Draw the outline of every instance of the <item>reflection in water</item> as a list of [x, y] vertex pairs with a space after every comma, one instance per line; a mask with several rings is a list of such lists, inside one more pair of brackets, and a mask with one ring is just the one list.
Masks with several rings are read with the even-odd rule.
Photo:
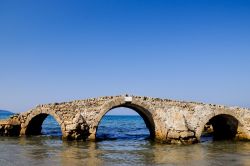
[[1, 137], [0, 140], [0, 165], [70, 165], [163, 165], [161, 164], [177, 165], [249, 165], [250, 161], [250, 142], [235, 142], [231, 141], [211, 142], [185, 146], [183, 145], [164, 145], [151, 142], [149, 140], [139, 141], [130, 140], [122, 141], [113, 141], [115, 140], [96, 142], [63, 142], [58, 138], [37, 137], [9, 138], [5, 138]]
[[91, 165], [89, 166], [96, 165], [103, 165], [101, 160], [99, 159], [98, 154], [101, 153], [96, 147], [96, 143], [92, 142], [87, 143], [85, 142], [65, 142], [63, 143], [64, 151], [61, 151], [60, 156], [61, 161], [61, 165], [66, 165], [64, 166], [73, 165]]
[[[139, 123], [143, 126], [145, 122], [137, 120], [136, 122], [132, 117], [133, 125], [127, 125], [129, 128], [125, 131], [121, 130], [120, 134], [124, 136], [127, 131], [136, 131], [135, 128], [139, 127], [139, 133], [143, 133], [141, 137], [137, 132], [137, 137], [132, 137], [124, 139], [119, 138], [119, 133], [115, 139], [108, 139], [96, 142], [75, 142], [77, 141], [68, 142], [62, 141], [60, 137], [40, 136], [35, 136], [15, 138], [9, 137], [0, 137], [0, 166], [17, 165], [59, 165], [61, 166], [76, 165], [140, 165], [200, 165], [210, 166], [215, 165], [240, 165], [247, 166], [250, 162], [250, 142], [219, 141], [215, 142], [211, 141], [206, 141], [202, 143], [193, 145], [168, 145], [155, 143], [145, 137], [144, 133], [148, 132], [147, 128], [142, 129], [140, 125], [135, 123]], [[112, 137], [113, 133], [112, 127], [103, 125], [108, 131], [99, 131], [99, 134], [108, 132]], [[119, 121], [123, 121], [129, 124], [130, 122], [128, 117], [126, 120], [119, 119]], [[113, 118], [114, 123], [119, 124], [116, 118]], [[114, 126], [110, 121], [109, 125]]]
[[171, 164], [180, 164], [185, 165], [189, 163], [189, 161], [191, 165], [198, 164], [202, 164], [198, 162], [200, 161], [203, 161], [203, 149], [196, 146], [190, 145], [191, 146], [175, 145], [164, 145], [165, 147], [163, 150], [162, 145], [156, 144], [155, 144], [153, 150], [154, 148], [154, 163], [158, 164], [162, 164], [166, 163]]

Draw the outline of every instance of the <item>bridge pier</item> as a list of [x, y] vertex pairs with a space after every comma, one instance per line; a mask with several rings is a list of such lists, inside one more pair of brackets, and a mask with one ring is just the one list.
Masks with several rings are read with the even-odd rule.
[[195, 132], [191, 131], [187, 129], [175, 128], [177, 129], [161, 128], [160, 129], [156, 129], [155, 134], [156, 132], [154, 140], [157, 142], [171, 144], [193, 144], [198, 142], [198, 140], [196, 136], [195, 137]]
[[66, 124], [65, 127], [65, 135], [63, 135], [63, 138], [67, 140], [86, 140], [89, 136], [89, 127], [86, 123], [86, 122], [80, 113], [77, 113], [73, 119], [71, 124]]

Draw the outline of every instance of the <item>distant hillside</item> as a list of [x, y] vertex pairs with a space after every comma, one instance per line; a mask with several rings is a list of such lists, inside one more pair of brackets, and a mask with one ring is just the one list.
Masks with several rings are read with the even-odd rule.
[[0, 110], [0, 113], [8, 113], [12, 114], [12, 112], [4, 110]]

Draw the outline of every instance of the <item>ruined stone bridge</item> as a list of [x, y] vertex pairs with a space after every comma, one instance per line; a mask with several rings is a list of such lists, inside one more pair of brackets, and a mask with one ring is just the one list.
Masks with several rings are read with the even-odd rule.
[[228, 107], [220, 105], [205, 104], [201, 103], [176, 101], [164, 99], [146, 97], [132, 96], [125, 95], [127, 96], [115, 96], [95, 98], [68, 102], [58, 103], [39, 105], [35, 108], [29, 111], [13, 116], [9, 120], [0, 121], [0, 135], [37, 135], [41, 134], [41, 127], [43, 122], [48, 115], [52, 115], [61, 127], [62, 134], [64, 139], [73, 140], [95, 140], [98, 126], [103, 116], [109, 111], [115, 108], [122, 107], [130, 108], [138, 113], [143, 119], [148, 129], [149, 129], [151, 138], [157, 141], [168, 143], [194, 143], [199, 142], [204, 128], [207, 124], [212, 125], [214, 137], [225, 139], [239, 139], [250, 140], [250, 110], [245, 108], [233, 107]]

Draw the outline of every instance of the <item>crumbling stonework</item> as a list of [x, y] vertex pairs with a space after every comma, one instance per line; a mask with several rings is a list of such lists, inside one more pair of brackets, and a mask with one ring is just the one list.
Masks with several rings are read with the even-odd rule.
[[21, 126], [20, 125], [18, 117], [20, 115], [15, 115], [11, 116], [8, 120], [1, 120], [0, 123], [0, 136], [18, 136], [20, 133]]
[[[187, 144], [199, 142], [203, 129], [210, 120], [213, 119], [212, 124], [216, 131], [221, 131], [226, 128], [228, 132], [234, 131], [230, 135], [238, 139], [250, 139], [250, 110], [237, 107], [228, 107], [219, 105], [215, 105], [191, 102], [185, 102], [163, 99], [147, 97], [131, 96], [125, 95], [127, 96], [116, 96], [104, 97], [68, 102], [40, 105], [29, 111], [21, 114], [15, 117], [15, 122], [16, 124], [20, 125], [20, 135], [33, 135], [40, 134], [42, 123], [47, 116], [50, 115], [54, 117], [61, 127], [62, 134], [64, 139], [75, 140], [95, 140], [98, 126], [103, 116], [112, 109], [119, 107], [125, 107], [135, 110], [144, 120], [150, 132], [152, 138], [159, 142], [172, 143], [178, 143]], [[10, 125], [15, 124], [9, 120], [8, 124]], [[221, 126], [225, 128], [217, 127]]]

